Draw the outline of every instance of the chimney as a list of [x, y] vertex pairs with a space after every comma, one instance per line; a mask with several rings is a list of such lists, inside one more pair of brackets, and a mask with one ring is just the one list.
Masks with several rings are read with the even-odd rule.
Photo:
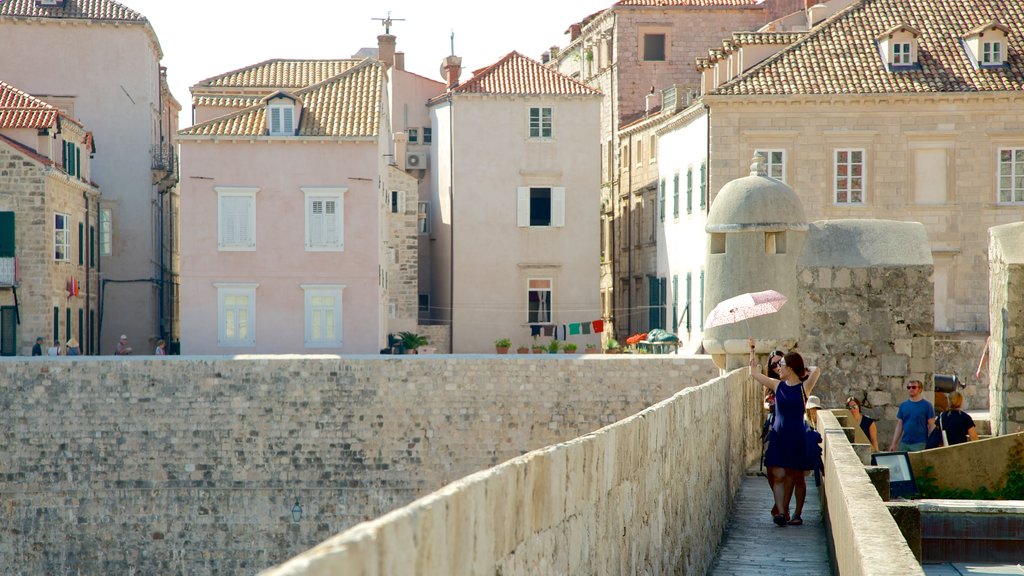
[[581, 25], [578, 23], [570, 25], [569, 29], [571, 41], [577, 39], [581, 34]]
[[394, 53], [394, 66], [396, 70], [403, 71], [405, 70], [405, 56], [404, 52], [399, 52]]
[[451, 55], [445, 58], [442, 64], [442, 68], [443, 76], [447, 84], [447, 88], [450, 90], [459, 85], [459, 80], [461, 73], [461, 65], [462, 57]]
[[389, 34], [385, 34], [377, 36], [378, 42], [378, 59], [388, 67], [394, 65], [395, 55], [396, 37]]
[[652, 90], [652, 92], [646, 95], [645, 100], [645, 114], [649, 115], [653, 109], [660, 107], [662, 102], [662, 95]]

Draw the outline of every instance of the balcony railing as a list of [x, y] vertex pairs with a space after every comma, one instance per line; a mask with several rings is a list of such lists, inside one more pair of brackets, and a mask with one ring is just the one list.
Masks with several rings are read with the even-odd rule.
[[18, 283], [18, 265], [16, 257], [0, 257], [0, 286], [12, 286]]

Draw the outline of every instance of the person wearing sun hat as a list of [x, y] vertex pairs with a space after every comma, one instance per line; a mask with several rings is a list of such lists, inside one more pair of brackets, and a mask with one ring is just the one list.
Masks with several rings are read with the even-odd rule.
[[72, 337], [66, 342], [66, 356], [77, 356], [81, 354], [80, 347], [78, 342], [76, 338]]
[[128, 342], [127, 335], [122, 334], [116, 347], [115, 351], [115, 355], [128, 355], [132, 354], [132, 349]]

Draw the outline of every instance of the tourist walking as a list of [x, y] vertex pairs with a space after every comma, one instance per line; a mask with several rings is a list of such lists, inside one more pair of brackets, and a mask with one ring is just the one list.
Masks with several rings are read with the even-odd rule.
[[46, 356], [59, 356], [61, 353], [61, 346], [59, 340], [54, 339], [52, 345], [47, 349]]
[[[750, 374], [757, 383], [768, 388], [774, 392], [776, 404], [773, 427], [770, 431], [765, 459], [770, 478], [776, 507], [773, 522], [779, 526], [786, 526], [788, 521], [795, 521], [797, 517], [787, 520], [789, 504], [797, 477], [802, 477], [805, 470], [813, 469], [813, 464], [809, 462], [806, 449], [806, 428], [804, 424], [805, 406], [805, 385], [800, 376], [807, 373], [802, 356], [795, 352], [788, 352], [776, 366], [780, 379], [771, 378], [761, 373], [754, 351], [754, 344], [752, 338], [749, 343], [751, 349], [749, 363]], [[817, 379], [818, 370], [814, 369], [808, 376], [808, 386], [812, 388]]]
[[862, 412], [860, 401], [853, 397], [849, 397], [846, 401], [846, 407], [851, 414], [856, 425], [859, 426], [869, 440], [873, 452], [878, 452], [877, 433], [876, 421]]
[[928, 436], [935, 427], [935, 413], [933, 405], [922, 397], [923, 385], [920, 380], [911, 380], [907, 386], [909, 398], [900, 404], [897, 415], [897, 421], [889, 451], [919, 451], [925, 449]]
[[37, 337], [31, 351], [31, 356], [42, 356], [43, 354], [42, 346], [43, 342], [43, 337]]
[[964, 399], [962, 394], [958, 391], [952, 394], [950, 398], [950, 410], [939, 415], [937, 419], [937, 425], [945, 433], [946, 445], [950, 446], [970, 441], [978, 441], [978, 436], [975, 423], [970, 415], [962, 411]]
[[125, 334], [121, 335], [118, 343], [115, 349], [115, 355], [128, 355], [132, 354], [132, 347], [128, 343], [128, 338]]
[[76, 338], [72, 337], [66, 342], [66, 356], [77, 356], [81, 354], [80, 346]]
[[154, 355], [166, 355], [166, 343], [164, 339], [159, 339], [156, 344], [156, 349], [155, 347]]

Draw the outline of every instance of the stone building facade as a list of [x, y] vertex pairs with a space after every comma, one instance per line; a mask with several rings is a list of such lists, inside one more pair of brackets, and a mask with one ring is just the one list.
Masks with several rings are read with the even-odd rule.
[[56, 340], [63, 351], [71, 337], [77, 339], [82, 354], [98, 352], [97, 325], [99, 298], [98, 222], [99, 190], [91, 181], [93, 137], [84, 127], [52, 106], [0, 81], [0, 351], [4, 356], [29, 355], [36, 339], [41, 336], [43, 352]]

